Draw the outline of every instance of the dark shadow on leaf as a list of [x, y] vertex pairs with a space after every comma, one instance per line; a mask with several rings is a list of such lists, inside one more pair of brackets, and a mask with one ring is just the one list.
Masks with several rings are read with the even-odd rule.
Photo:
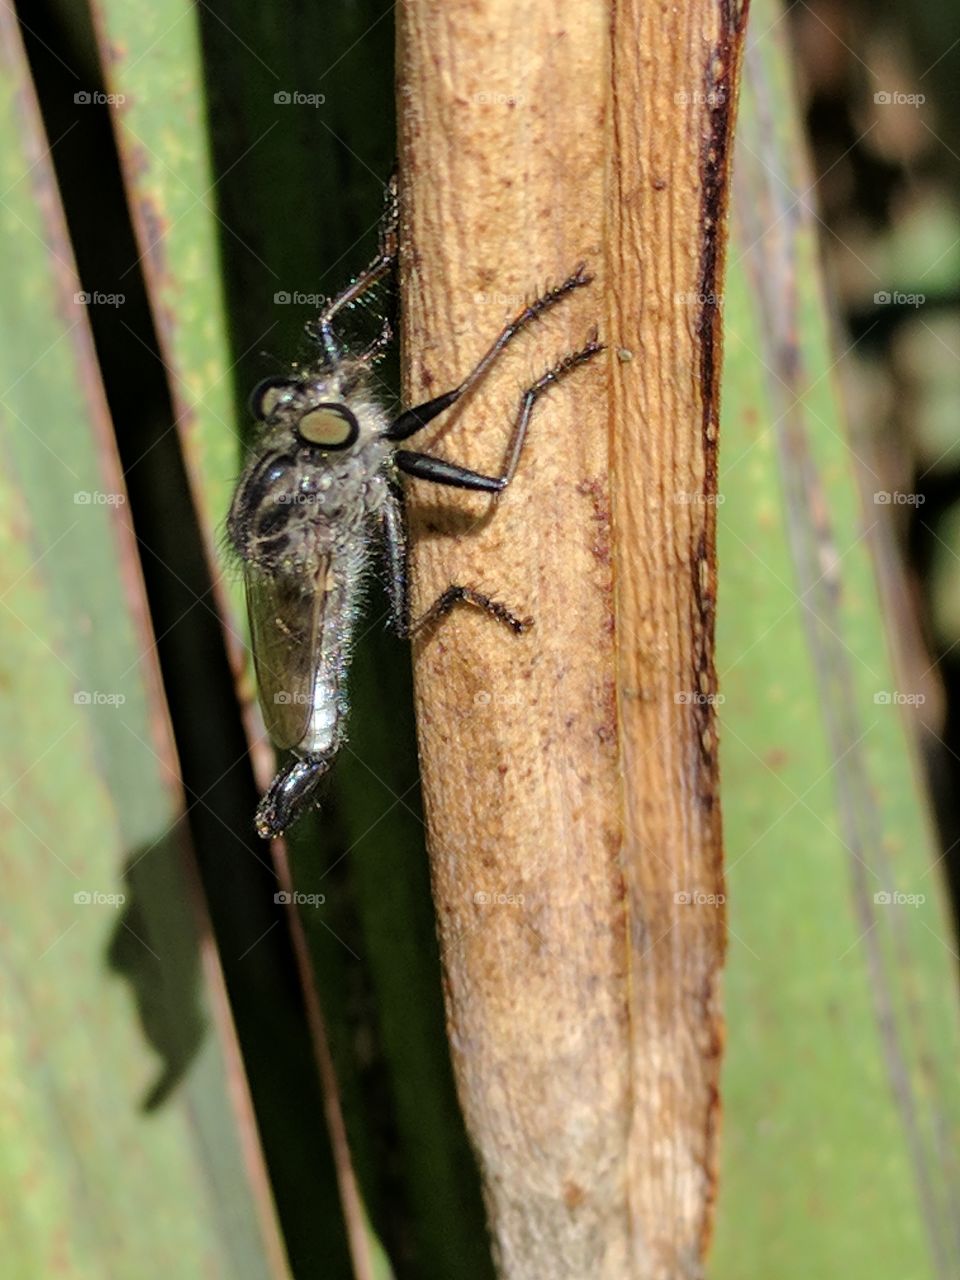
[[202, 978], [196, 918], [184, 900], [185, 882], [181, 829], [175, 827], [158, 841], [139, 848], [129, 856], [124, 871], [126, 902], [109, 945], [107, 958], [110, 969], [129, 983], [145, 1038], [161, 1059], [159, 1074], [142, 1100], [142, 1109], [148, 1113], [161, 1107], [184, 1077], [200, 1047], [207, 1026], [201, 1007]]

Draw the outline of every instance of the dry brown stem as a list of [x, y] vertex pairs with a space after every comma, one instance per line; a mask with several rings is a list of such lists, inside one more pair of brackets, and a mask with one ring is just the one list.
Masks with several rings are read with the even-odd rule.
[[399, 11], [405, 382], [408, 404], [455, 385], [522, 301], [584, 260], [597, 278], [521, 337], [482, 387], [417, 445], [485, 471], [498, 470], [521, 389], [598, 327], [610, 351], [548, 394], [537, 410], [516, 480], [499, 504], [419, 482], [410, 484], [417, 608], [422, 609], [451, 581], [479, 586], [537, 623], [525, 638], [462, 606], [416, 646], [416, 683], [424, 786], [454, 1064], [468, 1127], [478, 1151], [499, 1264], [506, 1277], [662, 1280], [700, 1275], [713, 1198], [721, 1025], [717, 994], [723, 950], [723, 908], [677, 897], [723, 894], [713, 701], [714, 509], [721, 272], [726, 178], [742, 14], [715, 0], [666, 6], [571, 0], [536, 6], [497, 0], [407, 0]]

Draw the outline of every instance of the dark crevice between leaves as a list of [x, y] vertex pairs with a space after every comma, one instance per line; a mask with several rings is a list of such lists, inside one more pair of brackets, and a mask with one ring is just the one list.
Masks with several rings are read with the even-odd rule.
[[[334, 1059], [351, 1153], [367, 1213], [399, 1277], [489, 1280], [491, 1266], [477, 1173], [457, 1107], [444, 1029], [439, 962], [419, 801], [409, 649], [386, 631], [381, 585], [373, 579], [350, 673], [350, 738], [325, 783], [319, 818], [306, 818], [290, 834], [291, 867], [298, 891], [325, 899], [301, 912]], [[316, 296], [334, 293], [373, 257], [386, 180], [395, 162], [393, 24], [390, 0], [354, 0], [285, 10], [228, 0], [212, 15], [205, 5], [198, 9], [205, 73], [215, 203], [230, 325], [235, 401], [241, 410], [256, 379], [314, 353], [304, 338], [304, 324], [316, 316]], [[378, 297], [344, 318], [340, 338], [365, 345], [377, 330]], [[377, 392], [388, 406], [397, 399], [398, 371], [387, 361], [377, 369]], [[296, 94], [312, 96], [317, 106], [294, 101]]]

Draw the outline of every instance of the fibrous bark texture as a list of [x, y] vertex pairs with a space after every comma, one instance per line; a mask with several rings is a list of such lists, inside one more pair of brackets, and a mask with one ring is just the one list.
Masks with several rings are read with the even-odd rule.
[[608, 350], [552, 388], [537, 405], [515, 480], [498, 501], [419, 482], [409, 484], [416, 607], [423, 610], [450, 581], [477, 587], [535, 623], [523, 637], [463, 604], [418, 638], [415, 665], [424, 790], [454, 1064], [468, 1128], [479, 1156], [498, 1264], [506, 1277], [663, 1280], [701, 1275], [714, 1192], [721, 1027], [718, 993], [724, 929], [713, 653], [715, 590], [714, 528], [725, 197], [743, 9], [711, 0], [667, 6], [563, 0], [539, 7], [494, 0], [412, 0], [398, 9], [404, 371], [407, 403], [423, 401], [458, 383], [506, 321], [546, 286], [559, 284], [582, 260], [594, 277], [517, 338], [480, 387], [424, 433], [422, 449], [488, 473], [498, 472], [523, 389], [562, 357], [583, 347], [595, 325]]

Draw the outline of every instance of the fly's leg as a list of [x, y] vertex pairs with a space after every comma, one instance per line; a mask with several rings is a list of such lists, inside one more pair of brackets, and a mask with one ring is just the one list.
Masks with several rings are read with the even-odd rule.
[[387, 585], [393, 629], [402, 638], [407, 638], [448, 614], [457, 603], [467, 603], [483, 610], [518, 634], [527, 630], [534, 623], [532, 618], [519, 618], [501, 603], [471, 587], [455, 584], [448, 587], [416, 622], [411, 622], [406, 549], [406, 538], [402, 507], [397, 496], [392, 493], [381, 509], [381, 529], [386, 553]]
[[263, 839], [270, 839], [282, 836], [286, 829], [302, 815], [310, 805], [316, 786], [332, 764], [332, 757], [309, 757], [305, 759], [298, 759], [286, 765], [278, 772], [258, 806], [255, 817], [256, 833]]
[[572, 275], [561, 284], [538, 297], [505, 326], [491, 346], [476, 365], [458, 386], [420, 405], [405, 411], [398, 416], [384, 434], [386, 438], [399, 441], [410, 437], [455, 403], [480, 380], [512, 340], [532, 322], [575, 290], [591, 283], [593, 277], [586, 274], [586, 266], [581, 262]]
[[[561, 360], [523, 392], [501, 475], [490, 476], [429, 455], [399, 449], [394, 456], [397, 467], [405, 473], [431, 482], [458, 488], [495, 494], [502, 492], [514, 477], [525, 441], [530, 418], [538, 399], [548, 388], [604, 350], [594, 330], [585, 347]], [[533, 618], [520, 618], [501, 603], [474, 588], [452, 583], [415, 623], [410, 623], [404, 530], [400, 506], [394, 498], [391, 506], [383, 512], [382, 525], [387, 551], [391, 606], [394, 626], [401, 635], [410, 635], [449, 613], [457, 603], [466, 603], [483, 610], [519, 635], [533, 625]], [[414, 434], [464, 395], [483, 376], [512, 339], [542, 313], [576, 289], [589, 284], [593, 278], [585, 274], [585, 264], [580, 264], [572, 275], [560, 285], [537, 298], [501, 331], [494, 343], [458, 387], [400, 415], [384, 433], [386, 438], [401, 441]]]
[[416, 632], [445, 616], [459, 603], [465, 603], [484, 611], [518, 635], [530, 629], [534, 621], [532, 617], [520, 618], [501, 603], [471, 587], [452, 583], [410, 628], [411, 634]]
[[[379, 230], [377, 254], [364, 271], [348, 286], [328, 302], [316, 319], [307, 325], [307, 334], [322, 344], [328, 362], [333, 362], [343, 357], [343, 351], [333, 332], [333, 320], [339, 312], [356, 301], [377, 283], [395, 271], [398, 249], [399, 227], [399, 205], [397, 172], [394, 168], [385, 189], [385, 202]], [[392, 332], [389, 320], [385, 320], [380, 333], [364, 354], [365, 359], [374, 359], [391, 340]]]
[[397, 467], [407, 474], [436, 483], [462, 489], [496, 494], [502, 492], [514, 477], [525, 440], [531, 415], [540, 396], [550, 387], [604, 350], [593, 333], [584, 348], [565, 357], [524, 391], [513, 429], [501, 475], [492, 476], [477, 472], [429, 455], [399, 449], [394, 456]]
[[409, 587], [407, 561], [407, 542], [403, 508], [398, 494], [392, 490], [380, 510], [381, 532], [385, 554], [387, 578], [387, 586], [392, 628], [401, 638], [407, 638], [411, 631], [409, 620]]

